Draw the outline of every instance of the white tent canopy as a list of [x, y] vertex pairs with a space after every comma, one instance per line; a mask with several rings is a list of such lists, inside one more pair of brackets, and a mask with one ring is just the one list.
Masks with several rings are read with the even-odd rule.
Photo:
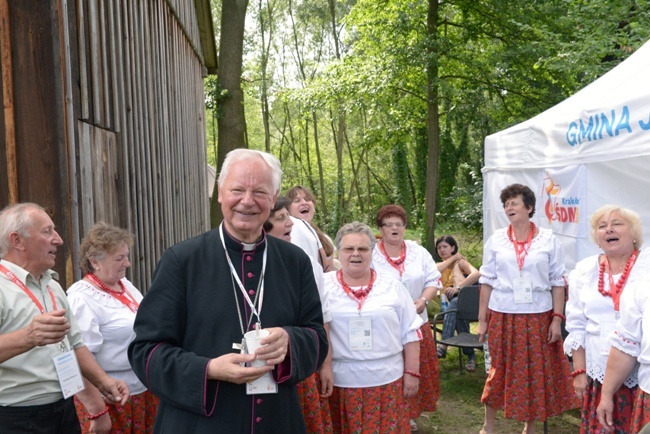
[[485, 154], [483, 206], [485, 240], [497, 229], [508, 224], [499, 197], [501, 190], [509, 184], [518, 183], [527, 185], [536, 193], [537, 205], [533, 221], [540, 226], [552, 228], [565, 248], [567, 270], [572, 269], [576, 262], [585, 257], [600, 252], [591, 239], [589, 219], [595, 210], [606, 204], [622, 205], [639, 213], [644, 224], [645, 239], [650, 243], [650, 72], [650, 42], [648, 42], [615, 68], [558, 105], [524, 122], [487, 137], [485, 141]]

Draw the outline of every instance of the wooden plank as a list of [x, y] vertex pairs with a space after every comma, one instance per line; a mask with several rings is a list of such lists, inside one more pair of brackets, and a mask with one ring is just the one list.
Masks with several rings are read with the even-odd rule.
[[116, 133], [120, 133], [121, 123], [121, 116], [122, 110], [118, 109], [123, 106], [120, 92], [122, 86], [118, 86], [118, 82], [117, 78], [120, 74], [121, 50], [121, 36], [119, 28], [119, 15], [116, 20], [114, 4], [118, 0], [111, 0], [106, 2], [107, 8], [107, 24], [108, 28], [107, 43], [108, 50], [110, 54], [110, 79], [112, 94], [112, 115], [114, 127], [113, 129]]
[[107, 53], [111, 48], [107, 32], [107, 25], [105, 9], [105, 4], [110, 3], [115, 0], [108, 0], [99, 4], [99, 35], [100, 44], [98, 56], [101, 56], [101, 63], [100, 67], [101, 73], [101, 89], [103, 105], [103, 110], [101, 118], [104, 122], [100, 124], [106, 129], [111, 129], [110, 102], [111, 100], [109, 92], [109, 81], [110, 77], [109, 72], [109, 67], [107, 59]]
[[132, 74], [134, 96], [133, 105], [135, 116], [135, 133], [136, 141], [134, 145], [136, 153], [137, 184], [140, 189], [139, 197], [140, 211], [142, 218], [140, 231], [143, 235], [143, 256], [140, 260], [145, 278], [151, 274], [150, 267], [146, 257], [152, 250], [151, 240], [148, 233], [149, 224], [151, 220], [150, 205], [150, 194], [147, 181], [146, 162], [147, 157], [144, 139], [144, 125], [142, 83], [145, 78], [142, 73], [142, 45], [141, 22], [142, 1], [131, 1], [131, 23], [132, 35], [137, 42], [133, 46], [132, 60], [133, 76]]
[[79, 171], [78, 171], [80, 190], [80, 207], [81, 217], [80, 221], [81, 225], [80, 231], [83, 233], [88, 230], [95, 220], [94, 207], [93, 176], [93, 160], [91, 156], [92, 145], [90, 125], [83, 121], [79, 120], [77, 126], [79, 141]]
[[63, 120], [65, 137], [62, 146], [67, 156], [66, 166], [67, 194], [62, 194], [68, 203], [63, 213], [68, 215], [61, 216], [70, 224], [69, 232], [68, 249], [69, 254], [66, 261], [66, 282], [77, 281], [80, 277], [80, 272], [77, 266], [79, 257], [80, 233], [80, 217], [79, 194], [77, 178], [78, 173], [77, 164], [77, 148], [75, 131], [78, 129], [75, 120], [75, 100], [73, 88], [73, 78], [72, 65], [74, 52], [71, 48], [71, 40], [75, 31], [70, 28], [68, 0], [60, 0], [60, 32], [62, 40], [61, 45], [61, 65], [63, 88]]
[[[133, 233], [133, 209], [131, 193], [131, 178], [129, 174], [129, 168], [131, 164], [128, 149], [129, 144], [126, 123], [125, 89], [124, 58], [124, 52], [122, 32], [122, 18], [120, 12], [122, 8], [118, 0], [108, 2], [109, 12], [109, 29], [111, 37], [111, 62], [113, 69], [111, 76], [113, 93], [113, 115], [117, 144], [119, 148], [121, 200], [120, 205], [120, 226]], [[133, 268], [130, 272], [132, 278]]]
[[125, 41], [123, 45], [124, 77], [123, 83], [125, 90], [125, 105], [123, 109], [126, 115], [125, 129], [126, 131], [125, 138], [129, 161], [128, 176], [133, 189], [133, 204], [134, 212], [130, 217], [132, 221], [132, 231], [136, 237], [132, 253], [133, 275], [136, 281], [140, 283], [141, 289], [146, 290], [141, 286], [147, 281], [142, 262], [146, 252], [144, 248], [145, 236], [142, 232], [143, 222], [142, 209], [142, 199], [139, 192], [137, 160], [136, 155], [136, 117], [134, 111], [134, 101], [133, 78], [134, 68], [132, 59], [135, 41], [133, 37], [132, 22], [133, 4], [132, 0], [121, 0], [120, 8], [122, 12], [122, 30]]
[[76, 0], [77, 24], [78, 63], [79, 71], [79, 81], [81, 100], [81, 118], [85, 120], [89, 120], [88, 82], [87, 71], [87, 58], [85, 30], [86, 26], [84, 18], [84, 4], [83, 0]]
[[92, 114], [92, 123], [96, 125], [101, 125], [101, 85], [101, 61], [99, 56], [100, 50], [100, 45], [98, 27], [97, 0], [88, 0], [89, 10], [89, 24], [90, 50], [89, 54], [91, 70], [91, 87], [93, 111]]
[[12, 58], [10, 25], [8, 0], [0, 0], [0, 47], [3, 102], [4, 112], [4, 123], [6, 167], [6, 172], [8, 188], [8, 204], [13, 204], [19, 202], [17, 160], [14, 103], [13, 64]]

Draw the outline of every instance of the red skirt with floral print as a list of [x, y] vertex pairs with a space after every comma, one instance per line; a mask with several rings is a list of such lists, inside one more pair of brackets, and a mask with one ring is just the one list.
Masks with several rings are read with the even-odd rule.
[[405, 400], [403, 396], [402, 378], [396, 381], [382, 386], [363, 388], [340, 388], [335, 386], [333, 393], [329, 400], [333, 426], [336, 433], [397, 433], [401, 434], [410, 432], [409, 421]]
[[317, 373], [315, 373], [297, 385], [297, 390], [308, 434], [332, 433], [333, 431], [328, 398], [320, 398], [320, 381]]
[[423, 339], [420, 343], [420, 364], [419, 371], [421, 375], [417, 397], [406, 399], [409, 415], [411, 419], [417, 419], [422, 412], [432, 412], [436, 410], [436, 406], [440, 393], [440, 376], [438, 360], [436, 353], [436, 348], [430, 324], [427, 321], [421, 328]]
[[646, 393], [639, 387], [637, 390], [632, 412], [632, 420], [630, 428], [631, 428], [630, 432], [634, 433], [638, 433], [646, 424], [650, 424], [650, 394]]
[[[602, 384], [598, 381], [588, 377], [587, 392], [585, 395], [581, 412], [581, 434], [598, 434], [604, 431], [602, 425], [599, 423], [596, 411], [601, 397]], [[623, 385], [614, 396], [614, 408], [613, 412], [614, 430], [614, 434], [625, 434], [630, 432], [630, 427], [634, 398], [637, 387], [630, 388]]]
[[[154, 422], [158, 406], [158, 398], [149, 391], [144, 392], [130, 397], [124, 406], [114, 405], [108, 405], [112, 425], [111, 434], [145, 434], [153, 432]], [[90, 433], [90, 425], [91, 421], [88, 418], [89, 414], [79, 400], [75, 397], [75, 405], [83, 434]]]
[[549, 312], [534, 314], [507, 314], [490, 311], [488, 330], [491, 365], [481, 399], [482, 403], [497, 409], [503, 409], [505, 417], [521, 421], [536, 420], [544, 421], [565, 411], [581, 406], [574, 394], [570, 375], [570, 366], [567, 358], [564, 354], [562, 340], [551, 344], [547, 344], [547, 333], [552, 318]]

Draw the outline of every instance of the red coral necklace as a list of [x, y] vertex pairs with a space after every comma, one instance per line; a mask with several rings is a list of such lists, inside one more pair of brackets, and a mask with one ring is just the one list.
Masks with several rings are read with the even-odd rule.
[[401, 277], [404, 272], [405, 268], [404, 264], [406, 255], [406, 246], [404, 242], [402, 242], [401, 250], [400, 251], [400, 255], [398, 259], [394, 259], [388, 255], [387, 251], [385, 250], [384, 241], [382, 240], [379, 244], [380, 250], [390, 265], [397, 269]]
[[[620, 296], [624, 288], [630, 273], [635, 263], [639, 251], [636, 248], [628, 259], [622, 274], [618, 281], [614, 283], [607, 256], [600, 264], [599, 270], [598, 291], [604, 296], [608, 296], [612, 297], [615, 311], [619, 311], [620, 300]], [[609, 291], [605, 291], [604, 286], [604, 276], [606, 270], [609, 278]]]
[[358, 301], [358, 309], [361, 310], [362, 305], [372, 289], [374, 283], [376, 278], [377, 274], [374, 269], [370, 269], [371, 275], [368, 285], [357, 290], [353, 290], [344, 280], [342, 270], [337, 270], [337, 278], [343, 289], [350, 297]]

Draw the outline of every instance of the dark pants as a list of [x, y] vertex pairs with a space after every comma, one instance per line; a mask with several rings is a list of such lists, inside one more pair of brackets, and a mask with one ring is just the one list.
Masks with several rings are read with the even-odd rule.
[[[470, 326], [468, 321], [464, 320], [457, 320], [455, 311], [444, 316], [443, 324], [442, 339], [447, 339], [453, 336], [455, 330], [459, 333], [470, 333]], [[462, 348], [463, 353], [470, 358], [475, 358], [475, 352], [474, 348]], [[458, 297], [454, 297], [449, 303], [448, 309], [456, 309], [457, 305]]]
[[72, 398], [63, 399], [54, 403], [34, 406], [0, 406], [0, 434], [81, 434], [80, 426]]

